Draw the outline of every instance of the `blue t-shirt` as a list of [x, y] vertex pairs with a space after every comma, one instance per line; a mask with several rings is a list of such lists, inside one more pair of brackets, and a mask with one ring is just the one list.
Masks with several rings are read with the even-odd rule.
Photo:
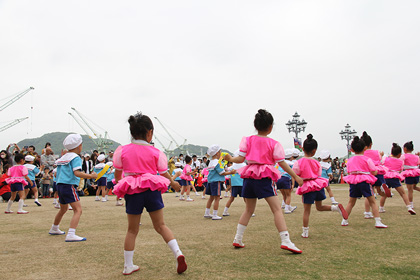
[[243, 178], [240, 177], [240, 174], [236, 173], [231, 175], [231, 186], [243, 186], [243, 180], [244, 182]]
[[107, 180], [108, 181], [112, 181], [115, 177], [115, 173], [111, 171], [111, 170], [110, 168], [106, 174], [105, 173]]
[[80, 179], [80, 178], [74, 175], [74, 171], [78, 170], [82, 170], [82, 159], [78, 156], [74, 158], [67, 164], [65, 165], [58, 165], [57, 170], [56, 180], [57, 184], [62, 184], [79, 185]]
[[328, 174], [332, 174], [332, 168], [330, 167], [327, 169], [322, 168], [322, 172], [321, 177], [324, 178], [329, 179], [329, 178]]
[[[226, 171], [220, 166], [217, 159], [215, 159], [211, 161], [208, 168], [209, 172], [208, 177], [208, 183], [217, 182], [224, 182], [225, 180], [225, 175], [221, 175]], [[214, 161], [217, 161], [217, 163], [216, 165]], [[214, 169], [213, 167], [214, 165]]]
[[33, 181], [35, 181], [35, 177], [40, 173], [40, 171], [35, 165], [31, 164], [24, 164], [24, 165], [28, 170], [28, 174], [27, 176]]
[[[181, 171], [182, 173], [182, 169], [181, 168], [177, 168], [173, 170], [172, 175], [172, 176], [175, 175], [176, 172]], [[179, 181], [182, 180], [179, 176], [178, 177], [173, 180]]]

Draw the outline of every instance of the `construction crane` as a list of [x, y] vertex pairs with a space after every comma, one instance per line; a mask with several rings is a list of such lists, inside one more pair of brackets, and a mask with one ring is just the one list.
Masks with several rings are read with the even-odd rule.
[[[80, 119], [76, 118], [72, 113], [68, 112], [69, 115], [73, 117], [73, 118], [85, 132], [88, 136], [97, 146], [99, 151], [102, 151], [106, 153], [108, 149], [108, 147], [113, 145], [113, 142], [108, 139], [108, 132], [106, 131], [105, 130], [104, 137], [95, 130], [89, 123], [82, 114], [72, 107], [71, 109], [77, 114]], [[91, 132], [88, 131], [85, 127], [86, 126], [89, 128]], [[90, 135], [92, 132], [93, 134], [96, 138], [95, 138]]]
[[0, 132], [1, 132], [11, 127], [12, 127], [17, 124], [29, 118], [27, 117], [23, 118], [17, 119], [13, 121], [2, 127], [0, 127]]
[[0, 111], [2, 111], [9, 106], [21, 98], [29, 92], [30, 91], [35, 89], [32, 86], [24, 91], [13, 96], [9, 101], [4, 104], [0, 106]]
[[[164, 147], [165, 151], [165, 152], [168, 156], [169, 154], [174, 152], [174, 150], [178, 148], [180, 148], [182, 152], [184, 147], [187, 141], [187, 139], [184, 139], [184, 141], [182, 145], [179, 145], [177, 141], [175, 139], [169, 132], [161, 121], [156, 117], [154, 117], [160, 124], [162, 127], [172, 140], [166, 149], [165, 148], [159, 140], [159, 144], [160, 142], [163, 147]], [[170, 150], [170, 145], [171, 147], [172, 142], [175, 143], [176, 146], [175, 149], [172, 150]]]

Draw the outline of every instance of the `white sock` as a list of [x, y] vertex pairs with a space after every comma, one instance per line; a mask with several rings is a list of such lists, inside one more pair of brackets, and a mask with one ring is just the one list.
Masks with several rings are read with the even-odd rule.
[[281, 231], [283, 232], [279, 232], [282, 243], [285, 242], [291, 242], [290, 239], [290, 237], [288, 231]]
[[99, 196], [96, 196], [96, 199], [99, 199]]
[[412, 208], [410, 204], [405, 206], [407, 207], [405, 208], [409, 209]]
[[330, 198], [332, 202], [335, 202], [335, 198], [333, 197]]
[[176, 240], [177, 239], [173, 239], [171, 240], [167, 243], [170, 248], [171, 249], [173, 253], [175, 258], [176, 258], [180, 255], [182, 255], [182, 253], [180, 249]]
[[411, 207], [413, 208], [414, 206], [413, 202], [410, 202]]
[[13, 200], [9, 199], [7, 206], [7, 211], [10, 211], [10, 209], [13, 203]]
[[187, 199], [190, 199], [190, 197], [191, 196], [187, 195]]
[[55, 197], [53, 200], [54, 205], [55, 204], [57, 203], [57, 199]]
[[75, 233], [76, 229], [72, 228], [69, 228], [67, 236], [70, 236], [68, 237], [73, 236], [75, 235]]
[[237, 231], [235, 237], [236, 240], [242, 240], [244, 232], [247, 226], [241, 225], [243, 224], [238, 224], [237, 229]]
[[18, 211], [23, 211], [24, 200], [22, 199], [20, 199], [18, 203]]
[[34, 201], [39, 202], [37, 197]]
[[108, 199], [108, 195], [105, 195], [105, 199], [109, 200]]
[[206, 208], [205, 211], [205, 215], [210, 215], [210, 208]]
[[285, 210], [287, 211], [291, 211], [291, 205], [289, 205], [285, 204]]
[[381, 218], [380, 217], [376, 217], [374, 218], [376, 223], [381, 222]]
[[134, 250], [132, 251], [125, 251], [124, 249], [124, 266], [127, 267], [132, 267], [133, 265], [133, 260]]
[[224, 211], [226, 214], [229, 208], [227, 207], [226, 208], [225, 206]]
[[213, 216], [217, 216], [218, 210], [213, 210]]
[[54, 225], [53, 223], [52, 228], [54, 230], [59, 230], [59, 225]]

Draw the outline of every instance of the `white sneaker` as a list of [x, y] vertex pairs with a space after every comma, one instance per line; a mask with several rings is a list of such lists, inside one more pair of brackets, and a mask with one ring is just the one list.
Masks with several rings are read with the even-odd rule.
[[233, 242], [233, 246], [237, 248], [244, 248], [245, 246], [243, 242], [241, 242], [243, 241], [235, 238]]
[[296, 247], [294, 243], [293, 244], [290, 240], [286, 242], [282, 242], [281, 245], [281, 249], [287, 250], [292, 252], [296, 254], [301, 254], [302, 252], [301, 250]]
[[188, 198], [186, 200], [187, 202], [191, 202], [195, 200], [194, 199]]
[[100, 201], [105, 202], [108, 200], [106, 198], [101, 198], [103, 199]]
[[223, 216], [229, 216], [231, 215], [227, 212], [223, 212]]
[[209, 219], [213, 217], [213, 216], [209, 214], [205, 214], [204, 217], [205, 218]]
[[200, 194], [196, 192], [195, 194], [196, 196], [200, 196]]
[[226, 198], [228, 198], [229, 196], [226, 192], [224, 196]]
[[17, 214], [27, 214], [30, 212], [23, 210], [19, 211], [18, 210]]
[[203, 199], [206, 199], [206, 197], [204, 196], [200, 197]]
[[123, 275], [129, 275], [133, 273], [134, 272], [138, 271], [140, 269], [139, 266], [135, 265], [134, 265], [130, 267], [124, 266]]
[[24, 204], [23, 203], [23, 207], [28, 207], [28, 205]]
[[73, 210], [73, 209], [71, 205], [69, 205], [68, 210]]
[[34, 203], [38, 206], [42, 206], [42, 204], [38, 201], [34, 201]]
[[86, 238], [75, 235], [70, 236], [68, 235], [67, 234], [65, 241], [66, 242], [75, 242], [86, 241]]
[[287, 214], [290, 214], [296, 210], [297, 208], [297, 206], [290, 206], [290, 208], [284, 211], [286, 212], [283, 213]]
[[184, 197], [180, 197], [179, 200], [181, 201], [185, 201], [185, 198]]
[[385, 213], [386, 212], [384, 208], [385, 207], [379, 207], [379, 213]]
[[308, 238], [309, 236], [309, 227], [302, 227], [303, 231], [301, 235], [303, 238]]
[[118, 200], [116, 203], [116, 206], [123, 206], [124, 204], [119, 202]]
[[348, 220], [344, 219], [343, 219], [341, 223], [341, 226], [348, 226], [349, 225]]
[[219, 220], [224, 219], [222, 217], [215, 215], [213, 217], [212, 215], [212, 220]]
[[283, 201], [281, 207], [283, 209], [285, 209], [285, 203]]
[[251, 217], [255, 217], [256, 215], [254, 212], [251, 216]]
[[175, 197], [179, 197], [178, 193], [177, 195], [176, 193]]
[[51, 228], [49, 232], [50, 235], [64, 235], [65, 233], [65, 232], [58, 229], [59, 230], [55, 230]]
[[100, 201], [101, 199], [99, 197], [95, 197], [95, 201]]
[[57, 209], [60, 209], [61, 207], [59, 203], [58, 203], [53, 206]]
[[364, 212], [364, 218], [367, 219], [373, 219], [374, 217], [372, 213], [373, 212]]
[[412, 207], [411, 207], [407, 209], [410, 214], [412, 215], [416, 215], [416, 213]]
[[376, 221], [375, 223], [375, 227], [378, 228], [387, 228], [388, 226], [384, 224], [380, 221]]

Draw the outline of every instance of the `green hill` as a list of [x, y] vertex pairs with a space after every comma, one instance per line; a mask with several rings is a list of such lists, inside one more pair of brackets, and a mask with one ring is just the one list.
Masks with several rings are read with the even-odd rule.
[[[24, 139], [16, 144], [21, 148], [32, 145], [35, 146], [37, 154], [40, 154], [42, 149], [44, 148], [46, 143], [49, 142], [51, 143], [51, 147], [55, 154], [59, 155], [62, 149], [64, 149], [63, 144], [64, 138], [70, 133], [60, 132], [55, 132], [46, 134], [38, 138], [28, 139]], [[97, 146], [88, 135], [82, 135], [83, 143], [83, 151], [89, 153], [98, 148]], [[120, 144], [114, 141], [108, 140], [114, 144], [107, 149], [115, 150]]]
[[[196, 156], [200, 157], [204, 156], [207, 152], [208, 148], [209, 147], [196, 145], [190, 144], [182, 146], [181, 147], [174, 150], [168, 157], [173, 156], [177, 156], [182, 153], [185, 155], [187, 154], [191, 156], [194, 155], [198, 155]], [[230, 151], [223, 149], [222, 148], [222, 152], [226, 152], [232, 154]]]

